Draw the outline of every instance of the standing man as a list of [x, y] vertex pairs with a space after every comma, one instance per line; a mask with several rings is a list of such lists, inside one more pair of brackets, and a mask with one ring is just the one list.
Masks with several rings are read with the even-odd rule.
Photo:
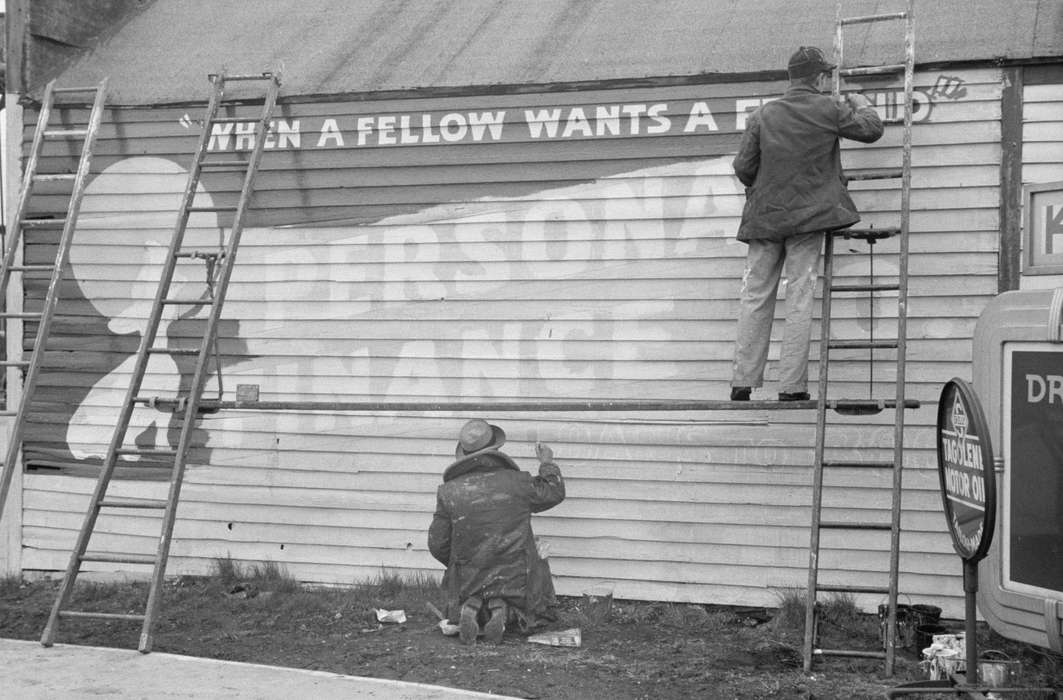
[[459, 434], [455, 460], [443, 473], [443, 484], [438, 488], [436, 511], [427, 536], [430, 553], [447, 568], [443, 579], [449, 621], [458, 621], [460, 641], [472, 645], [481, 631], [488, 642], [500, 643], [507, 623], [514, 622], [524, 630], [533, 627], [543, 618], [552, 619], [556, 600], [548, 562], [540, 556], [531, 526], [531, 514], [552, 508], [564, 499], [566, 488], [550, 447], [538, 443], [535, 450], [540, 463], [537, 477], [520, 470], [510, 457], [499, 450], [506, 440], [504, 430], [477, 418], [466, 423]]
[[820, 48], [800, 47], [788, 61], [789, 88], [783, 97], [763, 105], [751, 115], [732, 166], [738, 178], [746, 187], [746, 201], [737, 238], [749, 246], [742, 282], [730, 399], [748, 402], [753, 388], [762, 386], [780, 276], [786, 274], [786, 320], [779, 365], [779, 401], [809, 400], [807, 371], [814, 293], [825, 231], [853, 226], [860, 218], [847, 191], [840, 161], [840, 137], [870, 143], [880, 139], [884, 125], [867, 99], [857, 93], [839, 100], [823, 93], [835, 66], [826, 61]]

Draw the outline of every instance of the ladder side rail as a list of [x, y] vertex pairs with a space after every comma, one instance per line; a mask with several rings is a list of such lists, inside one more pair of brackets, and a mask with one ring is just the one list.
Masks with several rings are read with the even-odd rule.
[[[16, 465], [21, 448], [21, 442], [26, 420], [37, 382], [46, 344], [60, 296], [59, 291], [75, 228], [81, 201], [88, 179], [96, 136], [102, 116], [106, 85], [106, 79], [100, 84], [90, 116], [88, 133], [83, 143], [76, 176], [46, 295], [38, 321], [38, 325], [30, 360], [24, 374], [17, 413], [9, 430], [8, 441], [4, 465]], [[13, 474], [5, 467], [3, 476], [0, 480], [0, 518]], [[10, 268], [8, 255], [14, 256], [15, 250], [5, 254], [4, 276], [1, 280], [4, 290], [9, 279]], [[46, 100], [51, 108], [52, 95], [48, 94]], [[27, 185], [32, 186], [31, 180]]]
[[[43, 134], [49, 122], [54, 95], [54, 79], [46, 85], [28, 159], [24, 173], [18, 201], [10, 224], [7, 229], [7, 240], [5, 241], [3, 258], [0, 264], [0, 295], [5, 296], [0, 301], [5, 312], [7, 311], [6, 296], [13, 266], [21, 261], [22, 245], [22, 221], [25, 217], [34, 184], [34, 180], [44, 142]], [[20, 449], [13, 449], [20, 444], [18, 440], [9, 439], [6, 459], [0, 466], [0, 518], [2, 518], [14, 472], [17, 467]], [[4, 399], [7, 406], [12, 403], [10, 386]], [[19, 401], [23, 400], [27, 393], [24, 389], [19, 393]], [[10, 324], [5, 321], [2, 330], [7, 331]]]
[[36, 127], [23, 177], [23, 182], [12, 220], [7, 229], [8, 238], [5, 243], [3, 260], [0, 272], [0, 290], [7, 290], [11, 269], [15, 262], [20, 246], [22, 235], [22, 222], [26, 215], [34, 183], [33, 179], [36, 174], [44, 141], [44, 135], [50, 119], [54, 97], [54, 79], [46, 85]]
[[[259, 128], [249, 160], [247, 170], [226, 248], [226, 253], [215, 283], [216, 292], [198, 355], [196, 367], [185, 406], [175, 463], [171, 474], [169, 491], [149, 594], [138, 650], [146, 654], [153, 645], [153, 626], [160, 604], [160, 594], [165, 573], [183, 478], [191, 445], [191, 437], [196, 421], [200, 398], [207, 380], [209, 361], [243, 229], [243, 222], [253, 191], [253, 186], [269, 129], [269, 121], [275, 104], [279, 86], [277, 77], [273, 76], [264, 104]], [[176, 259], [177, 249], [171, 251], [171, 258]], [[202, 158], [202, 149], [197, 155]]]
[[71, 554], [67, 569], [41, 639], [42, 646], [51, 646], [56, 635], [60, 611], [66, 606], [72, 593], [82, 559], [94, 530], [100, 507], [117, 464], [118, 453], [122, 446], [131, 416], [136, 404], [135, 399], [142, 383], [149, 355], [148, 350], [154, 343], [164, 306], [162, 302], [168, 292], [176, 263], [175, 255], [183, 238], [191, 204], [195, 194], [203, 152], [210, 136], [210, 118], [216, 114], [221, 95], [220, 86], [216, 84], [208, 105], [208, 116], [195, 153], [191, 170], [173, 232], [169, 252], [159, 282], [148, 323], [139, 345], [129, 387], [124, 398], [108, 450], [87, 509], [86, 516]]
[[[903, 405], [906, 387], [908, 294], [909, 270], [912, 138], [914, 78], [914, 47], [913, 0], [908, 0], [905, 21], [905, 49], [904, 106], [902, 150], [901, 209], [901, 231], [899, 243], [899, 274], [896, 367], [896, 395]], [[901, 527], [901, 499], [903, 492], [903, 470], [905, 411], [903, 407], [895, 409], [894, 434], [894, 464], [892, 486], [892, 495], [889, 600], [889, 612], [887, 622], [887, 670], [894, 667], [895, 655], [896, 603], [899, 592], [900, 543]]]
[[827, 390], [829, 383], [828, 369], [830, 348], [830, 324], [832, 304], [831, 288], [834, 269], [833, 261], [834, 249], [833, 237], [828, 233], [824, 238], [824, 265], [818, 376], [818, 391], [816, 413], [816, 438], [813, 465], [813, 475], [808, 577], [806, 596], [804, 652], [804, 671], [810, 672], [815, 642], [815, 624], [821, 528], [822, 493], [823, 489], [827, 400]]

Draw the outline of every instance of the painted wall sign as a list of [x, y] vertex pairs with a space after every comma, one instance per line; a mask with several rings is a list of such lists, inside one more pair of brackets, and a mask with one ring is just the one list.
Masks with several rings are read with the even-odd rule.
[[987, 422], [974, 390], [966, 381], [955, 378], [944, 385], [939, 401], [937, 421], [937, 442], [939, 474], [944, 510], [956, 552], [966, 560], [974, 562], [984, 557], [992, 540], [995, 521], [996, 495], [992, 453]]
[[1024, 229], [1024, 247], [1027, 252], [1023, 273], [1032, 275], [1055, 274], [1063, 274], [1063, 182], [1051, 182], [1024, 186], [1024, 211], [1026, 218]]

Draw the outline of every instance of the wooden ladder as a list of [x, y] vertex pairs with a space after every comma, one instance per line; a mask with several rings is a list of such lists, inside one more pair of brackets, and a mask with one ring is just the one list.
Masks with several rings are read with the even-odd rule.
[[[53, 319], [60, 297], [60, 289], [90, 172], [94, 148], [104, 109], [107, 80], [101, 81], [97, 86], [57, 88], [52, 80], [46, 86], [27, 162], [16, 210], [9, 226], [0, 271], [0, 298], [6, 298], [13, 276], [23, 288], [22, 277], [27, 272], [50, 273], [50, 280], [40, 312], [15, 312], [5, 309], [0, 315], [4, 322], [5, 338], [12, 320], [37, 322], [37, 333], [27, 360], [24, 352], [17, 357], [0, 362], [0, 367], [21, 369], [22, 391], [11, 391], [11, 382], [6, 395], [6, 410], [0, 414], [15, 417], [9, 428], [6, 456], [0, 467], [0, 519], [3, 513], [14, 471], [19, 468], [23, 433], [38, 379]], [[45, 183], [69, 183], [71, 187], [65, 218], [28, 218], [32, 209], [36, 186]], [[28, 229], [60, 229], [61, 233], [53, 264], [23, 264], [24, 232]], [[77, 172], [40, 173], [39, 167], [45, 142], [82, 142]], [[82, 107], [88, 97], [92, 107], [83, 127], [57, 126], [53, 124], [56, 112], [61, 108]], [[74, 103], [57, 103], [59, 96], [80, 98]], [[20, 323], [16, 325], [20, 337]]]
[[[911, 145], [913, 82], [914, 78], [913, 1], [907, 0], [903, 12], [843, 18], [841, 0], [836, 4], [834, 94], [840, 95], [842, 77], [903, 74], [903, 118], [902, 155], [900, 168], [848, 174], [850, 180], [894, 179], [900, 182], [900, 209], [898, 226], [885, 228], [846, 229], [830, 232], [826, 235], [816, 432], [813, 479], [813, 495], [804, 644], [804, 671], [810, 671], [815, 657], [828, 655], [884, 658], [887, 676], [893, 673], [896, 647], [896, 619], [899, 570], [904, 423], [906, 409], [917, 407], [919, 403], [905, 398], [905, 387], [911, 170]], [[873, 366], [875, 350], [889, 350], [895, 354], [895, 394], [893, 400], [883, 399], [871, 410], [837, 410], [840, 415], [861, 415], [887, 408], [895, 410], [891, 461], [826, 460], [828, 369], [831, 350], [848, 350], [867, 349]], [[819, 594], [824, 592], [883, 595], [888, 602], [884, 650], [817, 649]], [[849, 585], [819, 582], [821, 534], [825, 530], [842, 532], [875, 531], [889, 534], [888, 581], [879, 585]], [[855, 522], [848, 520], [828, 520], [823, 518], [823, 494], [825, 473], [853, 469], [892, 472], [890, 521]], [[836, 339], [831, 336], [832, 297], [836, 294], [867, 293], [872, 299], [879, 293], [897, 293], [897, 320], [895, 337], [875, 340], [873, 327], [870, 339]], [[868, 284], [836, 284], [834, 280], [834, 246], [838, 238], [866, 240], [872, 251], [876, 241], [888, 238], [898, 238], [897, 275], [884, 282], [874, 280], [873, 254]], [[886, 21], [904, 22], [904, 63], [844, 69], [844, 29], [851, 26]]]
[[[45, 647], [54, 643], [60, 618], [78, 618], [140, 621], [142, 625], [138, 651], [149, 653], [153, 642], [153, 625], [159, 609], [162, 588], [184, 473], [211, 359], [214, 354], [219, 321], [260, 162], [280, 84], [279, 73], [266, 73], [250, 75], [210, 75], [213, 89], [177, 219], [147, 325], [137, 352], [131, 379], [102, 468], [64, 578], [40, 641]], [[150, 355], [176, 352], [196, 356], [195, 373], [186, 394], [170, 400], [176, 412], [183, 413], [177, 449], [146, 449], [126, 445], [126, 434], [133, 410], [138, 405], [156, 405], [156, 398], [139, 395]], [[75, 611], [67, 608], [83, 561], [152, 565], [153, 570], [144, 614], [124, 614]], [[266, 81], [266, 92], [252, 147], [247, 160], [209, 160], [205, 158], [214, 124], [247, 122], [251, 119], [217, 116], [227, 83], [235, 81]], [[99, 513], [104, 509], [149, 509], [163, 512], [156, 555], [91, 553], [87, 550]], [[172, 460], [167, 499], [107, 498], [107, 490], [119, 459], [124, 455]], [[154, 346], [164, 309], [171, 306], [188, 307], [206, 305], [211, 308], [198, 349], [176, 350]], [[190, 215], [203, 212], [231, 212], [233, 217], [227, 240], [220, 241], [218, 252], [207, 254], [182, 247]], [[195, 205], [198, 185], [203, 168], [244, 171], [243, 185], [236, 206], [223, 207]], [[202, 260], [207, 263], [209, 298], [183, 298], [170, 296], [170, 288], [178, 263]]]

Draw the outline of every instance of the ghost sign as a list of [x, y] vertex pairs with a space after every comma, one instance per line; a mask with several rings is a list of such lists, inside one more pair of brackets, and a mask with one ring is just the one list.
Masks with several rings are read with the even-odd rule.
[[956, 552], [968, 562], [977, 562], [985, 556], [991, 543], [995, 524], [996, 494], [993, 459], [987, 422], [978, 399], [971, 386], [963, 380], [954, 378], [944, 386], [939, 400], [937, 420], [937, 443], [939, 474], [944, 510]]

